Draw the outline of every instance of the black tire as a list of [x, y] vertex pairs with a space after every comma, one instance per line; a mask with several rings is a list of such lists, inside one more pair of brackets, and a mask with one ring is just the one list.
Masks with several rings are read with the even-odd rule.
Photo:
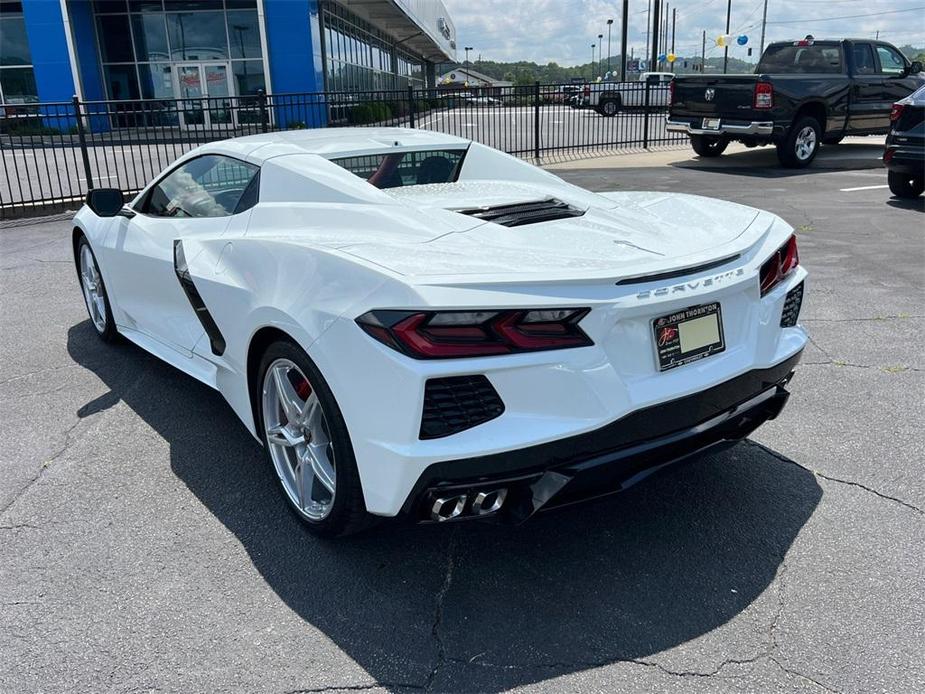
[[[91, 325], [99, 338], [105, 342], [113, 342], [117, 340], [118, 333], [113, 316], [108, 292], [99, 270], [99, 266], [94, 253], [86, 237], [81, 235], [77, 243], [75, 251], [75, 264], [84, 302], [89, 316]], [[98, 283], [98, 290], [103, 302], [105, 318], [103, 328], [99, 325], [90, 303], [82, 274], [81, 259], [85, 248], [88, 253], [94, 267]]]
[[597, 110], [599, 114], [605, 117], [613, 117], [619, 113], [622, 105], [620, 99], [616, 97], [608, 97], [600, 100]]
[[321, 373], [302, 348], [291, 341], [282, 340], [270, 344], [262, 356], [252, 388], [256, 394], [257, 412], [256, 426], [261, 439], [268, 462], [275, 476], [276, 470], [267, 440], [262, 393], [264, 378], [271, 364], [280, 359], [285, 359], [294, 363], [307, 378], [312, 389], [317, 395], [323, 411], [334, 452], [336, 484], [332, 506], [327, 516], [319, 520], [312, 520], [302, 513], [289, 497], [280, 479], [278, 489], [292, 511], [314, 535], [328, 538], [350, 535], [372, 526], [376, 518], [366, 511], [361, 484], [350, 437], [344, 419], [334, 396]]
[[890, 190], [896, 197], [909, 199], [916, 198], [925, 192], [925, 175], [913, 175], [890, 171], [888, 173], [888, 182]]
[[695, 152], [702, 157], [717, 157], [723, 154], [728, 145], [728, 140], [722, 137], [715, 136], [691, 135], [690, 137], [691, 145]]
[[786, 134], [781, 142], [777, 143], [777, 153], [780, 163], [787, 168], [804, 168], [810, 165], [818, 152], [821, 141], [821, 127], [819, 121], [810, 116], [805, 116], [798, 119]]
[[845, 135], [837, 135], [835, 136], [827, 136], [823, 137], [822, 142], [823, 145], [837, 145], [841, 143], [844, 139]]

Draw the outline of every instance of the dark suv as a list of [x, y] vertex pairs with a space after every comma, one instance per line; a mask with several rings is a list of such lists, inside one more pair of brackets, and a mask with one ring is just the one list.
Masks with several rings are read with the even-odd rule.
[[925, 191], [925, 86], [909, 96], [895, 103], [890, 116], [891, 124], [883, 159], [888, 171], [888, 181], [891, 192], [897, 197], [912, 198], [919, 196]]

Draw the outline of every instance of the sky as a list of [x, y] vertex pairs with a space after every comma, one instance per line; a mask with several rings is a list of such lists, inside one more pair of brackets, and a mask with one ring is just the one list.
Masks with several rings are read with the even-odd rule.
[[[622, 0], [444, 0], [457, 29], [458, 60], [464, 59], [463, 46], [473, 46], [470, 58], [503, 61], [527, 60], [542, 64], [554, 62], [564, 65], [584, 64], [591, 60], [591, 43], [598, 43], [597, 34], [604, 34], [604, 57], [607, 53], [607, 18], [614, 18], [611, 55], [619, 54]], [[897, 45], [925, 46], [925, 0], [768, 0], [766, 41], [800, 38], [810, 33], [818, 37], [874, 37], [878, 29], [881, 38]], [[700, 55], [702, 30], [707, 31], [707, 57], [722, 55], [723, 49], [715, 46], [716, 36], [725, 33], [727, 0], [677, 0], [669, 4], [677, 9], [675, 53], [684, 56]], [[747, 59], [746, 48], [759, 46], [764, 0], [732, 0], [731, 34], [748, 36], [748, 45], [730, 49], [730, 56]], [[649, 0], [629, 0], [629, 46], [634, 47], [637, 58], [645, 52]]]

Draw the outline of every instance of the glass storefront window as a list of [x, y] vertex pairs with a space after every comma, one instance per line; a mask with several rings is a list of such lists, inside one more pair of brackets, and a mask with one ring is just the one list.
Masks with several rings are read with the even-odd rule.
[[27, 39], [23, 17], [21, 13], [0, 14], [0, 65], [31, 65], [31, 54]]
[[158, 63], [160, 64], [145, 64], [139, 65], [139, 71], [142, 99], [174, 99], [174, 92], [172, 68], [170, 64]]
[[228, 32], [232, 58], [261, 58], [260, 28], [256, 11], [237, 10], [227, 12]]
[[21, 3], [0, 3], [0, 104], [19, 104], [34, 103], [38, 101], [38, 96], [33, 69], [31, 63], [32, 59], [25, 28]]
[[100, 44], [100, 51], [103, 62], [134, 62], [132, 47], [132, 41], [129, 29], [128, 15], [101, 15], [97, 18], [98, 24], [98, 35], [101, 39]]
[[165, 22], [162, 14], [155, 14], [137, 14], [131, 16], [134, 38], [135, 50], [138, 61], [146, 61], [167, 60], [169, 57]]
[[228, 59], [228, 51], [224, 12], [180, 12], [167, 14], [167, 22], [171, 51], [171, 58], [175, 61], [207, 60]]
[[0, 95], [2, 95], [2, 103], [9, 104], [15, 104], [34, 103], [38, 102], [38, 98], [33, 69], [29, 67], [19, 67], [9, 68], [0, 69]]
[[130, 65], [110, 65], [104, 66], [104, 73], [107, 91], [111, 98], [115, 100], [126, 99], [139, 99], [139, 92], [135, 68], [135, 64]]
[[242, 96], [255, 95], [259, 89], [264, 89], [266, 88], [262, 61], [234, 61], [232, 64], [235, 86], [235, 91], [237, 95]]

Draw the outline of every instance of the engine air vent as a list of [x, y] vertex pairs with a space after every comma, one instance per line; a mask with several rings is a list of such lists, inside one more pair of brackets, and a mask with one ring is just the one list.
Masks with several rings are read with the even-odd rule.
[[476, 217], [497, 224], [510, 227], [581, 216], [583, 211], [555, 198], [549, 198], [540, 201], [457, 210], [460, 213]]
[[500, 416], [505, 409], [500, 397], [486, 377], [482, 375], [436, 378], [427, 380], [425, 387], [423, 414], [420, 430], [420, 439], [433, 439], [448, 436], [476, 426]]

